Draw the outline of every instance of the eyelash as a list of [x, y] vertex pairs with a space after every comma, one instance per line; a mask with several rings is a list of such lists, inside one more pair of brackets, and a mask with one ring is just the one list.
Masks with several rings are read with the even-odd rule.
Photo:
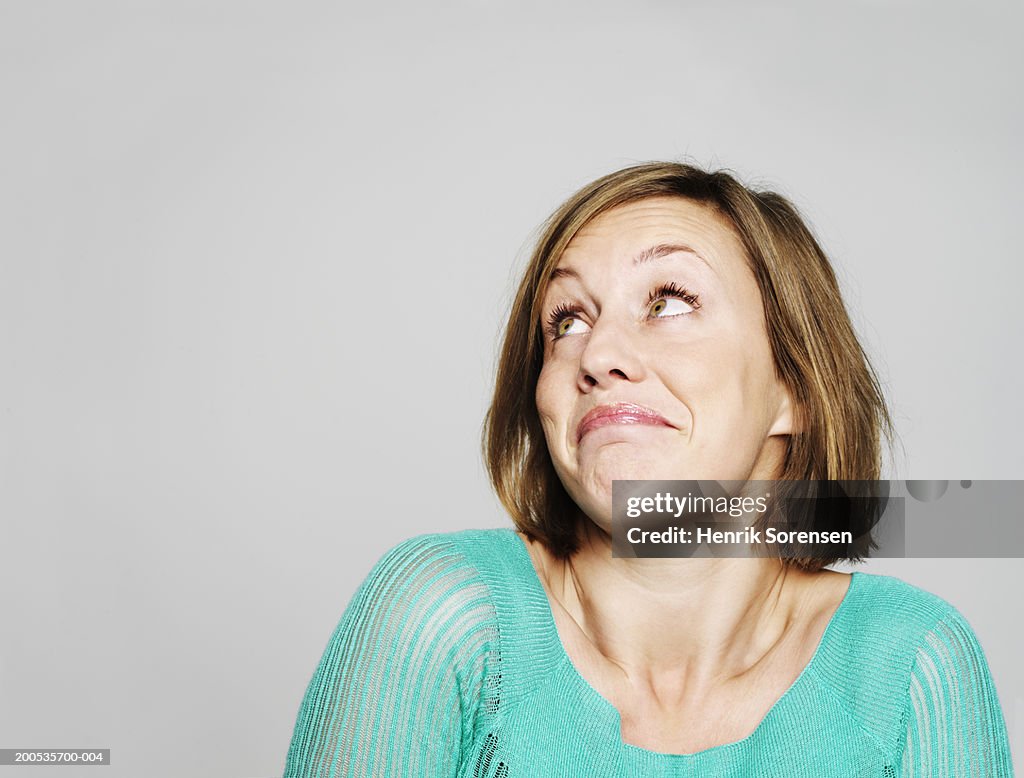
[[[668, 282], [657, 287], [651, 291], [647, 301], [647, 307], [659, 299], [670, 297], [680, 299], [696, 310], [700, 308], [699, 296], [678, 285], [674, 282]], [[582, 312], [582, 308], [577, 304], [572, 304], [563, 302], [552, 311], [547, 320], [546, 330], [551, 338], [558, 339], [565, 336], [558, 335], [558, 326], [565, 317], [575, 316]]]

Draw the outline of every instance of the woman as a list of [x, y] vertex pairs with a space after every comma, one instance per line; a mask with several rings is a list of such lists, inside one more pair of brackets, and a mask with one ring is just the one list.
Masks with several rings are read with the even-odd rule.
[[877, 383], [853, 332], [829, 263], [791, 205], [777, 194], [751, 191], [725, 173], [657, 162], [621, 170], [584, 187], [552, 216], [522, 280], [507, 329], [484, 437], [491, 480], [519, 530], [484, 530], [417, 536], [386, 553], [356, 594], [327, 647], [301, 707], [284, 775], [291, 776], [715, 776], [1006, 776], [1012, 773], [1003, 719], [982, 651], [965, 619], [946, 602], [890, 577], [830, 572], [822, 559], [626, 559], [610, 555], [611, 486], [614, 479], [878, 479], [881, 440], [890, 423]]

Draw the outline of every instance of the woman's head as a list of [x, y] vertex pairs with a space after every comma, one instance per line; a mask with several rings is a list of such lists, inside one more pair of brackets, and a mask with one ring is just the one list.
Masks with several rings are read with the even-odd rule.
[[[494, 487], [520, 529], [543, 542], [555, 556], [566, 557], [576, 550], [576, 524], [582, 513], [608, 528], [612, 479], [746, 480], [751, 479], [876, 479], [879, 474], [881, 431], [888, 431], [888, 418], [879, 387], [851, 325], [829, 262], [791, 204], [776, 193], [749, 190], [728, 174], [675, 163], [655, 163], [623, 169], [582, 188], [552, 215], [529, 262], [513, 305], [498, 366], [497, 385], [485, 427], [485, 455]], [[820, 566], [824, 561], [799, 560], [804, 567]], [[606, 425], [608, 418], [635, 423]]]

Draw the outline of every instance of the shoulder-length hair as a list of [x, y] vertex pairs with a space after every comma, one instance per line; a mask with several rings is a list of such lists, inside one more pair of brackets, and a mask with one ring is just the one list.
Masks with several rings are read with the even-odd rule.
[[[684, 198], [715, 210], [729, 222], [745, 248], [747, 262], [759, 286], [776, 373], [795, 399], [796, 433], [789, 435], [780, 480], [877, 480], [881, 469], [881, 435], [891, 440], [892, 424], [878, 380], [856, 336], [829, 261], [792, 203], [778, 193], [749, 189], [726, 171], [709, 172], [688, 164], [657, 162], [627, 167], [588, 184], [563, 203], [546, 222], [518, 288], [505, 331], [497, 369], [494, 393], [483, 427], [484, 458], [493, 487], [519, 530], [544, 544], [556, 558], [567, 559], [578, 549], [577, 523], [581, 513], [564, 488], [553, 467], [535, 403], [535, 391], [544, 356], [540, 306], [563, 251], [578, 232], [594, 218], [615, 207], [648, 198], [669, 196]], [[819, 569], [839, 559], [796, 558], [785, 561], [805, 569]]]

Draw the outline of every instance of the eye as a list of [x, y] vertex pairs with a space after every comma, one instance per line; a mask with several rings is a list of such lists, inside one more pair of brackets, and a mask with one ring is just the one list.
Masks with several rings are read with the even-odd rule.
[[650, 310], [653, 317], [668, 317], [692, 312], [694, 308], [683, 300], [675, 298], [663, 298], [655, 301]]
[[566, 304], [561, 304], [548, 316], [547, 327], [548, 332], [552, 338], [557, 339], [569, 335], [579, 334], [586, 331], [587, 325], [577, 316], [581, 312], [579, 307]]
[[665, 318], [692, 313], [700, 307], [698, 296], [681, 287], [677, 286], [673, 281], [652, 291], [648, 301], [651, 316], [657, 318]]
[[573, 317], [565, 317], [558, 323], [557, 333], [559, 337], [584, 331], [585, 326], [580, 319]]

